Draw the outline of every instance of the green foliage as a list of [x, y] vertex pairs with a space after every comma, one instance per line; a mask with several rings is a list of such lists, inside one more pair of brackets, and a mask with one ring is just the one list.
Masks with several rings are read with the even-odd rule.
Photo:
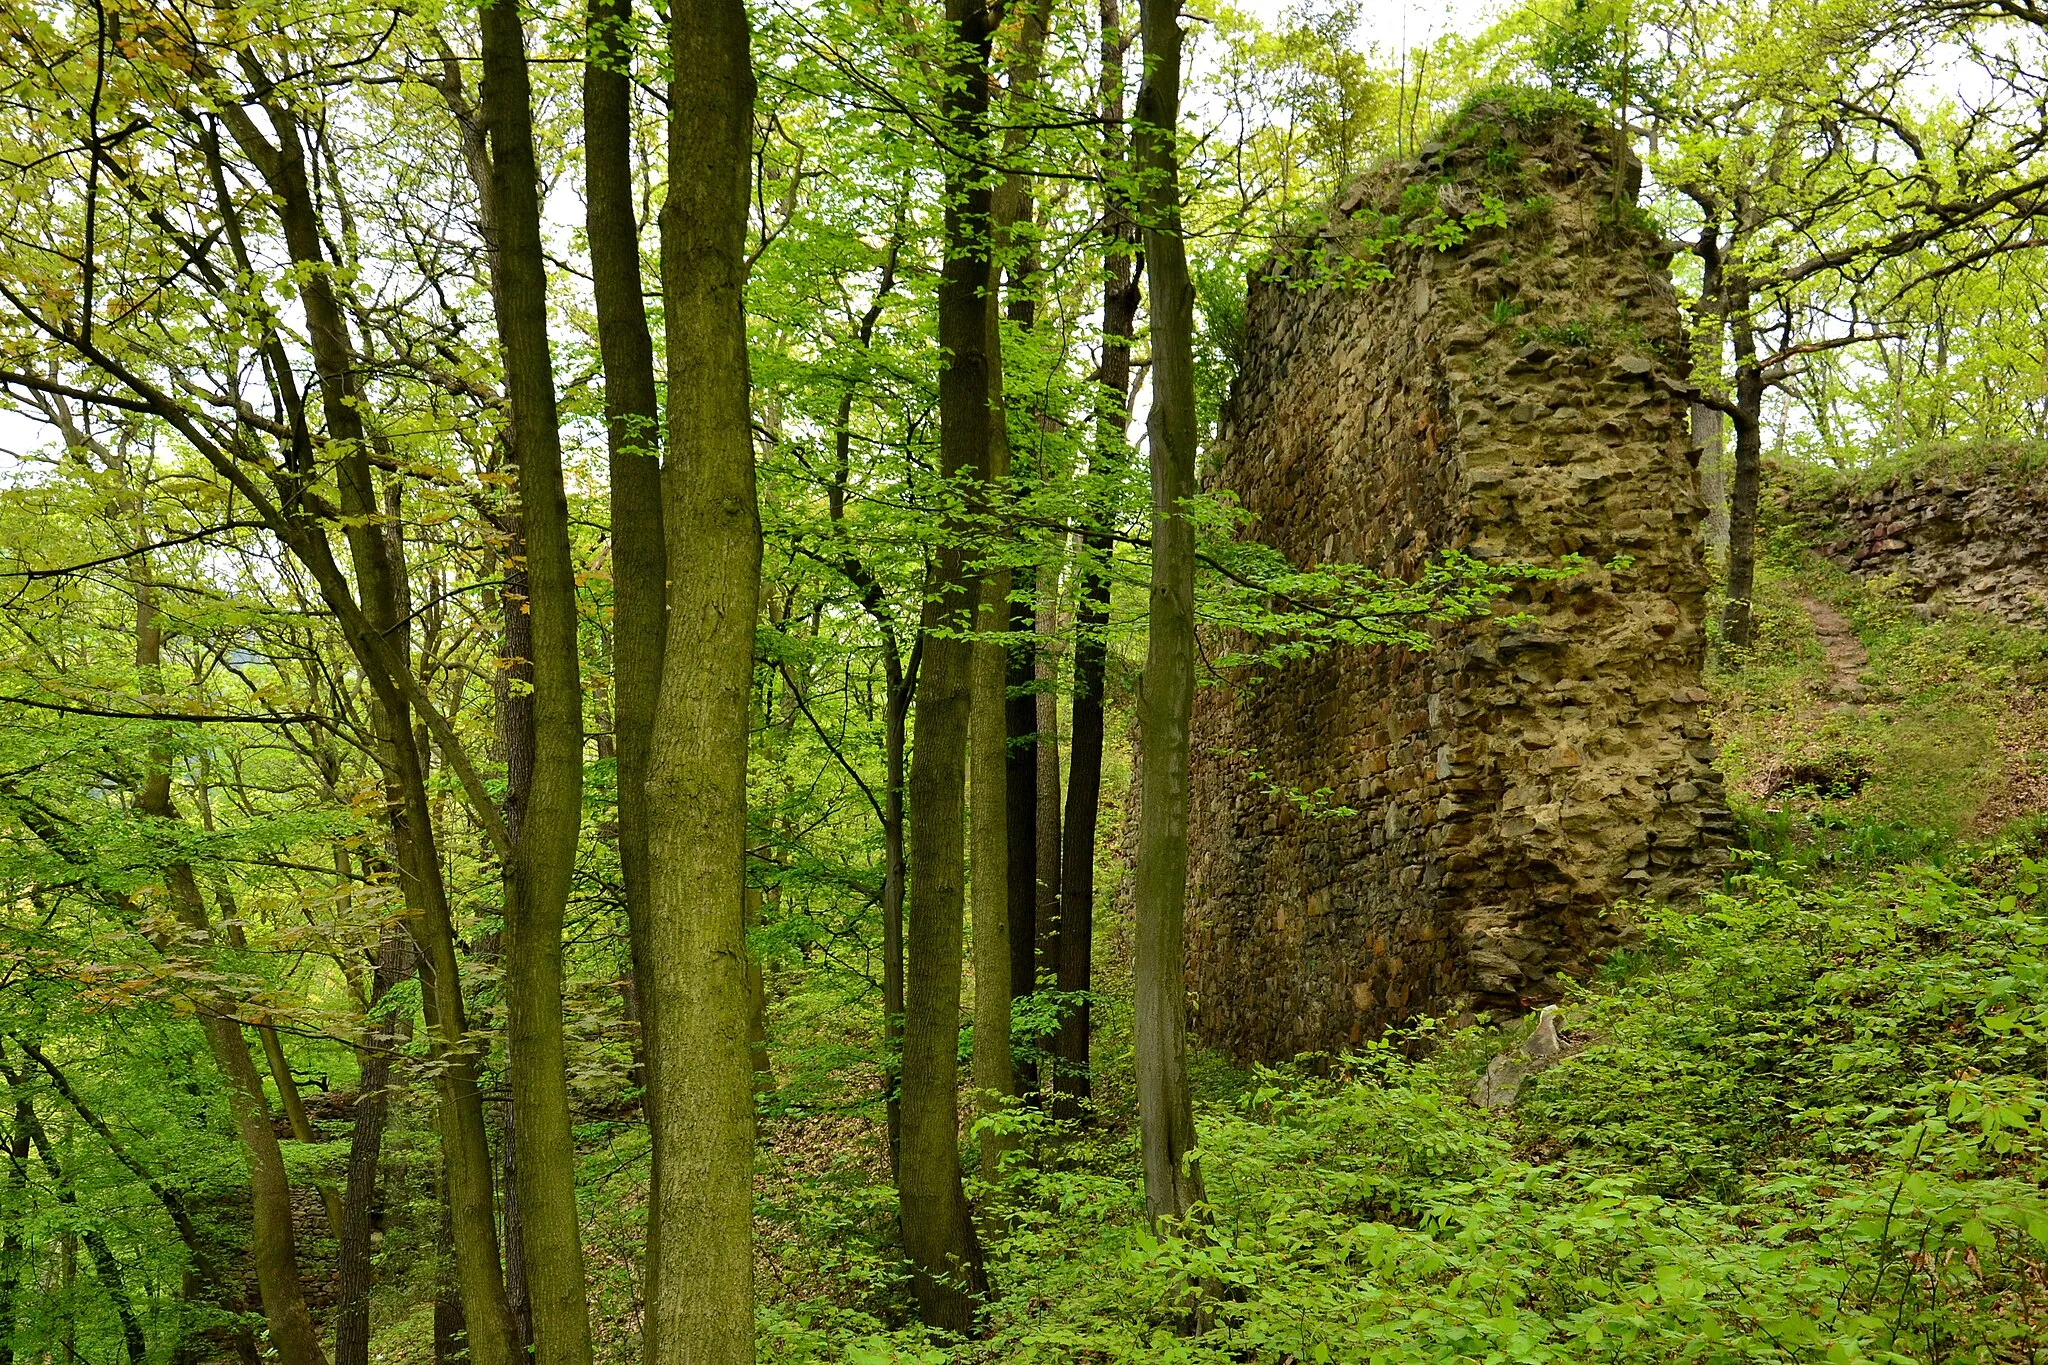
[[876, 1329], [841, 1359], [1151, 1362], [1782, 1361], [2000, 1360], [2032, 1339], [2048, 1303], [2038, 1270], [2048, 1251], [2048, 1128], [2048, 918], [2040, 903], [2042, 865], [2019, 858], [1999, 894], [1924, 866], [1818, 887], [1751, 875], [1697, 909], [1646, 910], [1636, 947], [1565, 1013], [1567, 1060], [1529, 1082], [1512, 1117], [1478, 1111], [1467, 1099], [1490, 1031], [1454, 1035], [1427, 1061], [1406, 1056], [1413, 1040], [1389, 1039], [1346, 1058], [1253, 1074], [1201, 1115], [1202, 1159], [1212, 1202], [1203, 1225], [1183, 1232], [1148, 1230], [1124, 1152], [1062, 1145], [1040, 1120], [1024, 1125], [1043, 1161], [1020, 1166], [1005, 1196], [993, 1338], [946, 1351]]

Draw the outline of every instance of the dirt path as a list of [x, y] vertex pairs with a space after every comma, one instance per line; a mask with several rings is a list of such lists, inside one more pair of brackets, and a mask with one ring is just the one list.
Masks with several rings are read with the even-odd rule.
[[1868, 652], [1846, 619], [1827, 603], [1811, 597], [1802, 597], [1800, 602], [1813, 624], [1828, 665], [1828, 694], [1835, 701], [1851, 705], [1859, 704], [1865, 699], [1859, 673], [1869, 664]]

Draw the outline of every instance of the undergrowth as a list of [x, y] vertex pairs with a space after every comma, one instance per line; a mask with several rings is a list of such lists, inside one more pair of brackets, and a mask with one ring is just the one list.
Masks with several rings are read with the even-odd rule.
[[1147, 1229], [1129, 1141], [1113, 1133], [1070, 1145], [1033, 1117], [1018, 1121], [1031, 1140], [1005, 1189], [982, 1192], [1001, 1219], [987, 1231], [999, 1292], [985, 1340], [945, 1345], [875, 1319], [848, 1351], [846, 1313], [774, 1319], [774, 1359], [881, 1361], [1303, 1362], [1800, 1361], [2029, 1361], [2048, 1358], [2048, 1084], [2048, 926], [2036, 863], [2011, 850], [1949, 872], [1914, 864], [1870, 877], [1800, 884], [1756, 870], [1692, 910], [1644, 909], [1640, 943], [1566, 1010], [1567, 1060], [1529, 1082], [1514, 1114], [1484, 1113], [1467, 1098], [1491, 1044], [1478, 1029], [1415, 1061], [1397, 1039], [1321, 1065], [1258, 1071], [1199, 1115], [1210, 1209], [1193, 1235]]

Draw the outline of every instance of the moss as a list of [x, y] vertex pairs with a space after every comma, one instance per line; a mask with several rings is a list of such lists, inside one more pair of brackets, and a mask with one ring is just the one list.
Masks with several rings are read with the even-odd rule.
[[1591, 101], [1566, 91], [1504, 82], [1474, 91], [1437, 127], [1436, 138], [1447, 143], [1471, 141], [1475, 129], [1512, 127], [1526, 134], [1568, 120], [1597, 123], [1606, 122], [1606, 115]]

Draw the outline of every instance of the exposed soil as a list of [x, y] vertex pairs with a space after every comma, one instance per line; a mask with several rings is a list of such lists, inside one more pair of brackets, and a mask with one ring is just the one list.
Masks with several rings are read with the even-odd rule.
[[1860, 705], [1865, 698], [1859, 675], [1869, 662], [1868, 652], [1846, 619], [1830, 605], [1816, 598], [1802, 597], [1800, 602], [1813, 624], [1828, 665], [1828, 695], [1833, 702], [1852, 706]]

